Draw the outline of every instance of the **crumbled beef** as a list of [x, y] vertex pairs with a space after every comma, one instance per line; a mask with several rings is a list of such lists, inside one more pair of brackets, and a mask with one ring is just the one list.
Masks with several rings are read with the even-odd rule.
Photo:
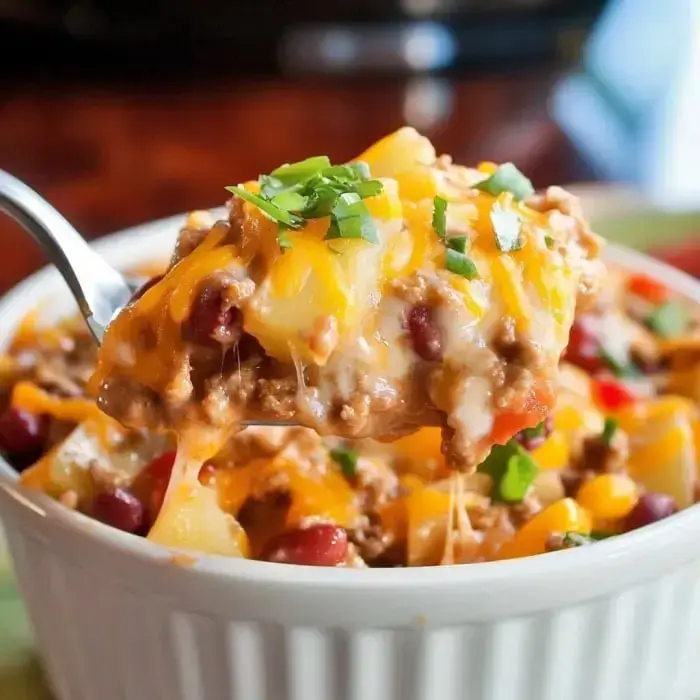
[[371, 563], [385, 553], [388, 548], [392, 543], [391, 536], [385, 532], [380, 521], [377, 517], [370, 515], [364, 515], [357, 526], [348, 531], [349, 539], [357, 548], [364, 559]]
[[625, 432], [618, 429], [613, 435], [608, 445], [601, 434], [587, 437], [583, 439], [581, 454], [575, 466], [578, 471], [598, 473], [618, 473], [624, 471], [629, 457], [629, 441]]
[[537, 495], [534, 490], [529, 490], [522, 502], [509, 506], [510, 517], [515, 527], [519, 528], [533, 518], [542, 509], [542, 505]]
[[577, 546], [574, 542], [567, 538], [565, 534], [561, 533], [551, 533], [548, 537], [545, 544], [545, 552], [553, 552], [573, 548]]

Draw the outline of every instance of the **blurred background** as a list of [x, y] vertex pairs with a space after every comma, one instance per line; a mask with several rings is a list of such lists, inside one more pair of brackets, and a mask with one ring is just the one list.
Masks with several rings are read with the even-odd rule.
[[[700, 256], [692, 251], [700, 234], [700, 175], [700, 2], [694, 0], [299, 0], [0, 0], [0, 165], [42, 192], [89, 238], [153, 218], [223, 203], [225, 186], [310, 154], [324, 153], [339, 161], [351, 158], [376, 139], [405, 123], [415, 126], [461, 163], [513, 160], [539, 186], [577, 183], [602, 233], [661, 253], [700, 274]], [[4, 257], [0, 265], [0, 292], [43, 263], [35, 248], [13, 225], [0, 220]]]

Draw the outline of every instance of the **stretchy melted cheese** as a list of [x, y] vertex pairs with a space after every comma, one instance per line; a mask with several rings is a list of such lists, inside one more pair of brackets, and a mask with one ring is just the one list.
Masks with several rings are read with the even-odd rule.
[[247, 182], [231, 200], [228, 220], [210, 223], [203, 214], [192, 215], [180, 237], [170, 270], [115, 318], [106, 335], [92, 384], [103, 410], [131, 426], [176, 430], [185, 446], [181, 463], [205, 460], [242, 420], [277, 419], [296, 421], [323, 434], [390, 439], [429, 423], [443, 426], [444, 451], [452, 468], [472, 470], [496, 443], [504, 443], [523, 428], [539, 425], [551, 407], [560, 356], [566, 345], [577, 302], [595, 293], [603, 268], [597, 260], [600, 242], [583, 220], [576, 200], [558, 187], [539, 195], [522, 191], [523, 177], [512, 187], [502, 175], [515, 169], [484, 163], [475, 170], [452, 164], [412, 129], [404, 128], [374, 145], [356, 160], [367, 164], [375, 193], [361, 200], [372, 221], [362, 220], [362, 237], [345, 237], [340, 215], [320, 216], [282, 227], [245, 194], [259, 194], [265, 182]]

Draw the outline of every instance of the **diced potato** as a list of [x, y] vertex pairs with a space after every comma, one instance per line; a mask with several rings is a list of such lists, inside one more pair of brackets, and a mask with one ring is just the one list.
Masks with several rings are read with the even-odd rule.
[[555, 471], [542, 471], [536, 476], [532, 486], [536, 495], [541, 503], [545, 507], [565, 497], [564, 488], [559, 474]]
[[441, 451], [441, 429], [437, 427], [425, 427], [411, 434], [405, 436], [391, 443], [391, 449], [401, 457], [401, 466], [406, 470], [428, 480], [433, 480], [437, 477], [446, 476], [444, 456]]
[[427, 488], [410, 495], [407, 500], [408, 526], [408, 566], [418, 566], [437, 565], [442, 558], [445, 546], [446, 531], [450, 500], [449, 494], [431, 488]]
[[202, 553], [236, 557], [247, 556], [247, 536], [233, 516], [224, 512], [219, 506], [217, 493], [215, 489], [197, 484], [182, 483], [166, 502], [148, 536], [152, 542], [171, 548], [197, 551]]
[[591, 520], [588, 512], [572, 499], [566, 498], [554, 503], [537, 514], [518, 531], [512, 539], [503, 546], [499, 554], [499, 559], [507, 559], [534, 555], [544, 553], [549, 536], [553, 533], [564, 534], [568, 532], [587, 534], [591, 533]]
[[394, 178], [401, 173], [412, 170], [419, 164], [432, 165], [436, 158], [436, 152], [429, 139], [421, 135], [413, 127], [403, 127], [376, 142], [356, 159], [368, 163], [372, 177], [390, 177]]
[[[360, 239], [323, 240], [329, 225], [328, 218], [312, 221], [302, 232], [288, 231], [286, 235], [292, 245], [282, 254], [276, 254], [271, 262], [270, 274], [258, 288], [245, 312], [244, 328], [259, 340], [268, 354], [282, 361], [296, 358], [323, 366], [339, 340], [348, 330], [356, 328], [363, 319], [372, 297], [380, 288], [383, 280], [405, 269], [412, 257], [414, 242], [410, 235], [406, 235], [399, 223], [402, 215], [402, 206], [395, 181], [383, 180], [384, 192], [365, 201], [369, 209], [377, 219], [379, 246]], [[332, 335], [325, 338], [332, 345], [319, 352], [317, 347], [324, 324], [330, 324]]]
[[657, 399], [638, 403], [621, 412], [618, 416], [621, 427], [630, 437], [629, 473], [635, 480], [643, 485], [645, 489], [668, 494], [674, 498], [679, 509], [694, 503], [693, 490], [698, 456], [696, 450], [694, 428], [698, 419], [697, 408], [692, 402], [681, 397], [664, 396]]

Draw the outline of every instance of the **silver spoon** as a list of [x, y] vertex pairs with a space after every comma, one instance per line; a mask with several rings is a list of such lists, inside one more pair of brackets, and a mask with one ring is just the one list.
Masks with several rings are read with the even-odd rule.
[[0, 170], [0, 209], [20, 224], [42, 248], [67, 283], [92, 334], [99, 345], [102, 341], [107, 325], [129, 300], [137, 287], [111, 266], [89, 246], [85, 240], [76, 230], [54, 207], [28, 186], [7, 172]]
[[[48, 202], [24, 183], [5, 171], [0, 170], [0, 210], [6, 213], [24, 228], [42, 248], [67, 283], [97, 344], [101, 344], [106, 328], [119, 311], [125, 306], [140, 285], [138, 281], [130, 280], [117, 271], [95, 252], [73, 226]], [[242, 421], [243, 425], [271, 426], [296, 425], [289, 421]]]

